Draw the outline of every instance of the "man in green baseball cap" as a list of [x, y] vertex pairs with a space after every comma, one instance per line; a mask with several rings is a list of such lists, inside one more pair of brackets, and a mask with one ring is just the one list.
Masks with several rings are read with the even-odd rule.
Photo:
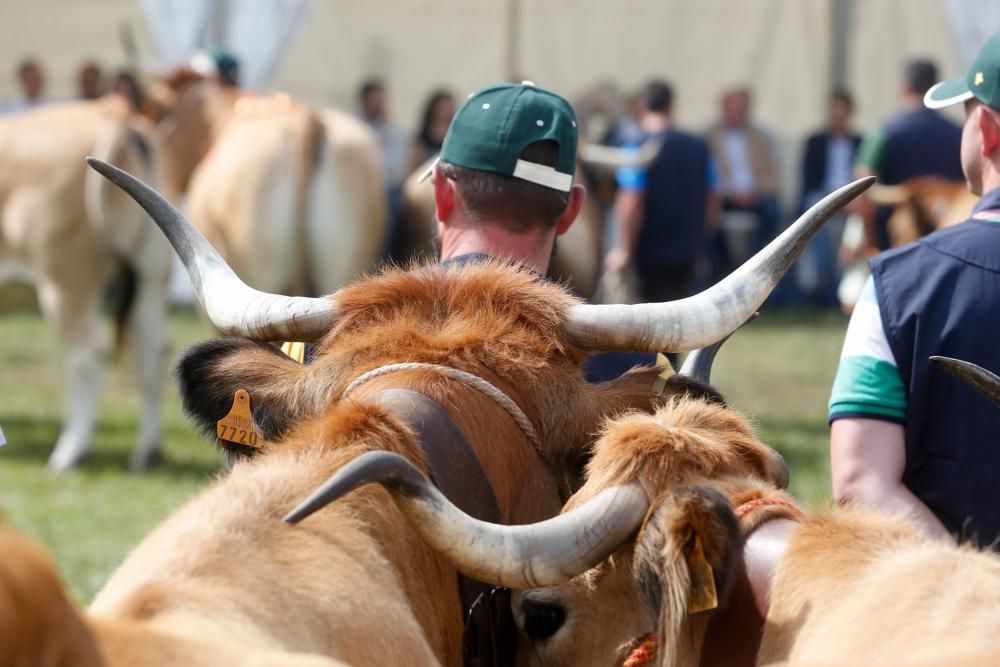
[[971, 388], [928, 363], [931, 356], [945, 356], [973, 362], [993, 371], [1000, 371], [1000, 347], [995, 340], [1000, 324], [1000, 33], [988, 41], [964, 76], [929, 87], [923, 101], [932, 109], [964, 102], [966, 120], [962, 129], [960, 154], [962, 171], [972, 192], [981, 195], [968, 220], [876, 256], [870, 262], [872, 274], [852, 315], [830, 401], [832, 487], [837, 499], [907, 515], [918, 522], [928, 534], [943, 537], [950, 535], [998, 548], [1000, 535], [1000, 491], [995, 474], [1000, 468], [1000, 451], [995, 442], [1000, 425], [1000, 411]]
[[544, 274], [552, 254], [556, 237], [566, 232], [579, 213], [585, 198], [585, 187], [574, 182], [578, 134], [574, 110], [563, 97], [528, 82], [495, 84], [473, 93], [457, 111], [447, 132], [440, 156], [423, 178], [432, 177], [437, 216], [436, 233], [443, 264], [455, 264], [491, 257], [514, 260]]
[[954, 79], [938, 83], [929, 89], [924, 98], [925, 105], [933, 110], [974, 99], [996, 110], [1000, 110], [1000, 32], [987, 41], [966, 73]]

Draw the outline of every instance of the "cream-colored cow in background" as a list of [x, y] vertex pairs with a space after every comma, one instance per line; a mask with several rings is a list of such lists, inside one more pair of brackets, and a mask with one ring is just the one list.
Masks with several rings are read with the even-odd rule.
[[365, 125], [341, 111], [315, 109], [282, 94], [262, 97], [220, 85], [182, 67], [152, 86], [153, 111], [167, 151], [169, 181], [174, 193], [186, 192], [188, 216], [248, 284], [261, 290], [300, 294], [329, 293], [374, 265], [383, 242], [387, 218], [377, 141]]
[[[143, 468], [161, 443], [160, 412], [161, 380], [166, 347], [166, 286], [170, 265], [169, 246], [156, 234], [150, 233], [141, 210], [87, 169], [83, 158], [92, 153], [140, 173], [158, 183], [160, 151], [146, 121], [131, 114], [124, 100], [111, 96], [95, 101], [58, 104], [0, 119], [0, 279], [27, 278], [35, 283], [43, 315], [57, 331], [65, 351], [67, 417], [48, 465], [57, 472], [73, 466], [85, 453], [94, 430], [104, 357], [109, 353], [98, 314], [105, 285], [120, 262], [126, 263], [137, 274], [137, 285], [128, 326], [134, 346], [142, 404], [139, 431], [130, 464], [134, 468]], [[19, 379], [5, 376], [0, 381], [13, 382]]]

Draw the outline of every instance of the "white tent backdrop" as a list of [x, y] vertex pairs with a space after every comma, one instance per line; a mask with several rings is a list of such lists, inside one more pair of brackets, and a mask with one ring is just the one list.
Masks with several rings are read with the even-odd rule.
[[218, 47], [224, 48], [239, 58], [241, 71], [241, 85], [257, 90], [267, 87], [281, 58], [300, 30], [312, 0], [139, 0], [157, 49], [159, 62], [169, 65], [188, 60], [196, 53]]
[[996, 0], [945, 0], [945, 5], [960, 60], [965, 67], [970, 66], [980, 48], [991, 35], [1000, 30], [1000, 3]]

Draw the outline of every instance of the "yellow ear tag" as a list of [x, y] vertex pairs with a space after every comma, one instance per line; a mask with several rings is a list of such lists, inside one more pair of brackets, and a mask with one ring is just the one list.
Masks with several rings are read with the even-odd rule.
[[668, 359], [662, 352], [656, 354], [656, 365], [665, 367], [663, 371], [658, 375], [653, 384], [652, 393], [656, 396], [661, 396], [664, 390], [668, 378], [674, 374], [670, 363]]
[[718, 601], [713, 569], [706, 559], [703, 551], [701, 537], [695, 535], [695, 545], [691, 553], [686, 554], [686, 558], [691, 580], [691, 590], [688, 602], [688, 613], [693, 614], [718, 608]]
[[297, 342], [289, 341], [283, 343], [280, 349], [285, 355], [301, 364], [304, 364], [305, 348], [305, 342]]
[[216, 432], [219, 439], [237, 445], [247, 446], [260, 449], [265, 443], [263, 436], [253, 420], [250, 407], [250, 398], [248, 392], [243, 389], [239, 389], [235, 392], [233, 404], [228, 414], [217, 422]]

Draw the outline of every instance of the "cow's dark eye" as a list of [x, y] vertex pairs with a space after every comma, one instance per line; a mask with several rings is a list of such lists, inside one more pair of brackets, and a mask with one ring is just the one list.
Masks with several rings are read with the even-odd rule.
[[566, 619], [566, 611], [561, 605], [550, 601], [534, 600], [526, 597], [522, 599], [523, 629], [526, 635], [533, 641], [543, 641], [553, 636], [563, 625]]

